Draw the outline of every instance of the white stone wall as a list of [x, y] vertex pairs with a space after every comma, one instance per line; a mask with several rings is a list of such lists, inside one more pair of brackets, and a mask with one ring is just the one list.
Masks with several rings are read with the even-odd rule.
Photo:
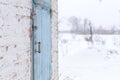
[[31, 60], [30, 62], [31, 56], [30, 57], [31, 51], [31, 47], [30, 49], [31, 41], [30, 39], [31, 35], [31, 21], [30, 16], [32, 7], [31, 6], [31, 0], [0, 0], [0, 80], [30, 80], [31, 74]]
[[59, 79], [58, 74], [58, 6], [57, 8], [58, 4], [58, 0], [51, 0], [51, 5], [52, 13], [51, 20], [52, 18], [51, 23], [52, 29], [51, 27], [52, 31], [52, 76], [51, 80], [58, 80]]
[[[32, 4], [32, 0], [0, 0], [0, 80], [32, 80], [32, 62], [31, 58], [32, 50], [32, 46], [31, 44], [32, 42], [31, 37], [32, 39], [31, 30], [31, 18]], [[51, 25], [52, 37], [51, 35], [52, 41], [52, 62], [52, 75], [51, 80], [58, 80], [58, 59], [57, 40], [58, 28], [57, 13], [57, 0], [51, 0], [51, 6], [52, 12]]]

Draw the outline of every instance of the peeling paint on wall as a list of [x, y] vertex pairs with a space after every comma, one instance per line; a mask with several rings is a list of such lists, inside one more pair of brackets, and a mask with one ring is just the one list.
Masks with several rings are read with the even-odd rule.
[[[32, 0], [0, 0], [0, 80], [31, 80], [32, 75], [31, 66], [32, 65], [31, 58], [32, 49], [31, 42], [32, 44], [31, 37], [32, 39], [31, 21], [32, 1]], [[58, 51], [57, 47], [58, 31], [58, 22], [57, 13], [58, 15], [57, 8], [57, 0], [51, 0], [51, 6], [52, 12], [51, 23], [52, 37], [51, 35], [52, 41], [52, 51], [51, 49], [52, 55], [52, 62], [51, 60], [52, 66], [52, 75], [51, 80], [58, 80]]]
[[30, 29], [31, 25], [30, 14], [32, 9], [31, 4], [32, 3], [31, 0], [0, 0], [0, 80], [30, 80], [31, 74], [31, 64], [30, 60], [31, 56], [31, 42], [30, 37], [31, 37], [30, 33], [31, 33]]

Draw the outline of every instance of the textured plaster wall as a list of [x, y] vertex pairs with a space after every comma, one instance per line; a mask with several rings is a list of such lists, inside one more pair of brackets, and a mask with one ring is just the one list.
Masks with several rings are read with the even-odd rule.
[[51, 27], [52, 31], [52, 76], [51, 80], [59, 80], [58, 73], [58, 6], [57, 8], [58, 4], [58, 0], [51, 0], [51, 6], [52, 12], [51, 21], [51, 25], [52, 29]]
[[32, 3], [31, 0], [0, 0], [0, 80], [30, 80], [31, 74], [31, 46], [31, 39], [30, 41], [31, 35], [31, 21], [30, 16], [32, 7], [31, 4]]

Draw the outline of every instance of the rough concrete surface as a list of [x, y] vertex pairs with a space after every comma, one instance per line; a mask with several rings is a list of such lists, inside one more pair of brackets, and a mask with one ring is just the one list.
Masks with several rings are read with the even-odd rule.
[[57, 8], [58, 4], [58, 0], [51, 0], [51, 7], [52, 11], [51, 15], [52, 13], [51, 20], [51, 25], [52, 29], [51, 27], [52, 33], [52, 76], [51, 80], [59, 80], [58, 73], [58, 6]]
[[32, 7], [31, 6], [31, 0], [0, 0], [0, 80], [30, 80], [31, 74], [31, 60], [30, 62], [31, 56], [31, 46], [30, 48], [31, 42], [30, 38], [31, 36], [31, 22], [30, 15]]

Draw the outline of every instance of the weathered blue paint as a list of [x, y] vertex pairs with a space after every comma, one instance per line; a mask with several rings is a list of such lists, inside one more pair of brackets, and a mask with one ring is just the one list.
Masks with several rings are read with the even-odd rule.
[[41, 3], [42, 1], [47, 3], [50, 4], [51, 0], [33, 0], [35, 4], [36, 3]]
[[[34, 19], [33, 18], [34, 26], [34, 52], [33, 61], [34, 59], [33, 63], [34, 62], [33, 66], [34, 70], [33, 73], [34, 71], [34, 80], [50, 80], [51, 76], [51, 33], [50, 18], [50, 0], [35, 0], [34, 3], [34, 10], [36, 15]], [[38, 1], [42, 1], [46, 3], [47, 5], [42, 4]], [[39, 54], [39, 49], [38, 49], [39, 47], [38, 42], [42, 43], [40, 45], [40, 52]]]

